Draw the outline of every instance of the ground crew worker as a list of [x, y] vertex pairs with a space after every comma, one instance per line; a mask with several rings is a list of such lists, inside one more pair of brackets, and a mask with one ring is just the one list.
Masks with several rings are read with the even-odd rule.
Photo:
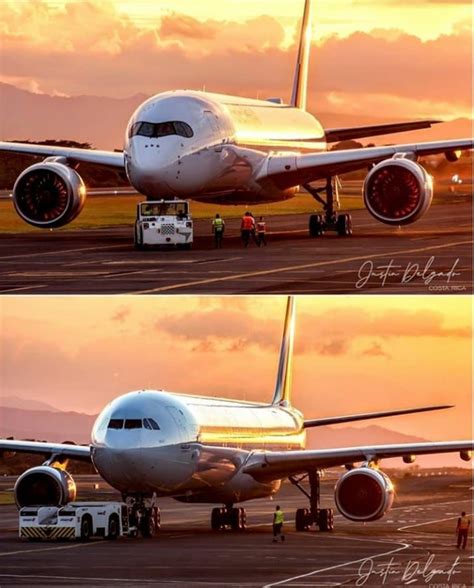
[[261, 246], [262, 244], [266, 246], [267, 245], [266, 238], [266, 224], [264, 219], [261, 215], [256, 225], [257, 235], [257, 242], [258, 246]]
[[253, 217], [250, 212], [246, 212], [242, 219], [241, 226], [241, 236], [245, 247], [248, 247], [250, 237], [254, 235], [255, 227], [255, 221]]
[[470, 525], [470, 520], [468, 516], [466, 516], [466, 512], [463, 511], [460, 518], [458, 519], [457, 524], [456, 530], [457, 536], [457, 549], [461, 548], [465, 551], [467, 542]]
[[215, 218], [212, 223], [212, 228], [214, 236], [215, 248], [222, 248], [222, 242], [224, 234], [225, 226], [225, 221], [221, 218], [219, 214], [216, 214]]
[[282, 532], [282, 529], [284, 521], [284, 514], [279, 505], [277, 505], [274, 513], [273, 522], [273, 543], [277, 543], [279, 535], [282, 543], [286, 539]]

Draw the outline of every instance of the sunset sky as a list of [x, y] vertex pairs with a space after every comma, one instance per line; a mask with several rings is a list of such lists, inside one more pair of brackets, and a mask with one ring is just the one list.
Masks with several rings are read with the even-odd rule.
[[[260, 97], [281, 96], [288, 100], [295, 59], [294, 39], [303, 8], [303, 0], [200, 0], [99, 0], [1, 0], [0, 5], [0, 80], [34, 92], [71, 96], [87, 94], [122, 97], [181, 88], [202, 89]], [[314, 0], [314, 47], [311, 71], [310, 106], [313, 111], [410, 118], [422, 116], [453, 118], [471, 116], [471, 0]]]
[[[95, 413], [114, 397], [135, 389], [150, 388], [261, 401], [270, 401], [273, 389], [286, 297], [163, 297], [4, 297], [0, 298], [0, 395], [43, 400], [58, 408]], [[385, 419], [380, 424], [401, 432], [430, 439], [471, 438], [472, 351], [471, 302], [470, 297], [446, 297], [406, 295], [397, 297], [298, 297], [297, 302], [296, 345], [293, 402], [308, 418], [443, 403], [456, 404], [456, 408], [446, 412]]]

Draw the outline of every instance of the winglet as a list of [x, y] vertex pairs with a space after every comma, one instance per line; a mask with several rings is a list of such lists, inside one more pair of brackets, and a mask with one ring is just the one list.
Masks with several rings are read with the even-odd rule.
[[305, 0], [305, 5], [301, 28], [298, 53], [291, 101], [291, 105], [306, 111], [307, 99], [307, 92], [310, 50], [311, 49], [312, 29], [312, 20], [311, 15], [312, 7], [311, 0]]
[[294, 297], [288, 297], [284, 327], [281, 345], [277, 378], [272, 404], [275, 405], [291, 405], [292, 374], [292, 363], [295, 320], [295, 302]]

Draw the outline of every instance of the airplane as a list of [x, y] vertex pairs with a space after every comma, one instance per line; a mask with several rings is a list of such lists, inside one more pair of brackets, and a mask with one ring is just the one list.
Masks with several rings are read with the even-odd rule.
[[284, 479], [289, 479], [308, 499], [307, 507], [296, 509], [295, 525], [297, 531], [305, 531], [315, 524], [322, 532], [334, 529], [334, 514], [332, 508], [322, 508], [320, 502], [320, 480], [324, 468], [345, 466], [346, 470], [337, 481], [334, 492], [336, 505], [343, 517], [362, 523], [379, 519], [390, 509], [394, 499], [394, 487], [388, 476], [380, 468], [380, 461], [385, 458], [402, 457], [405, 463], [413, 463], [417, 455], [456, 452], [467, 462], [471, 459], [474, 440], [374, 445], [327, 449], [305, 449], [306, 429], [315, 427], [450, 408], [449, 404], [321, 418], [306, 419], [292, 404], [292, 365], [295, 319], [295, 301], [290, 296], [287, 305], [274, 394], [269, 404], [174, 393], [162, 390], [138, 390], [116, 397], [100, 413], [93, 426], [90, 445], [83, 446], [68, 444], [0, 439], [0, 453], [24, 452], [45, 455], [44, 464], [26, 470], [16, 481], [14, 492], [17, 506], [64, 505], [75, 499], [76, 486], [67, 469], [68, 460], [81, 460], [93, 464], [100, 476], [121, 493], [130, 510], [131, 518], [143, 537], [152, 537], [160, 527], [159, 497], [169, 496], [181, 502], [220, 504], [212, 509], [211, 528], [216, 531], [228, 528], [241, 531], [246, 525], [245, 508], [233, 506], [251, 499], [269, 497], [277, 493]]
[[312, 214], [309, 219], [309, 235], [316, 238], [331, 230], [342, 236], [352, 235], [352, 220], [350, 214], [340, 212], [338, 175], [365, 168], [369, 170], [364, 182], [363, 197], [366, 208], [375, 219], [388, 225], [399, 226], [415, 222], [429, 209], [433, 195], [433, 179], [417, 161], [420, 157], [432, 154], [444, 154], [449, 161], [456, 161], [463, 151], [474, 148], [473, 138], [329, 151], [329, 147], [336, 142], [427, 128], [442, 121], [430, 120], [357, 127], [324, 129], [318, 119], [307, 111], [307, 93], [312, 24], [310, 0], [305, 1], [291, 102], [286, 105], [280, 97], [261, 100], [196, 91], [170, 91], [153, 96], [138, 107], [127, 125], [123, 152], [113, 152], [44, 146], [0, 141], [0, 150], [44, 156], [45, 160], [29, 167], [20, 174], [13, 188], [13, 202], [18, 216], [34, 227], [51, 229], [67, 225], [79, 215], [85, 204], [86, 188], [79, 173], [81, 164], [95, 164], [125, 172], [131, 185], [148, 199], [182, 198], [223, 205], [271, 203], [293, 198], [302, 186], [323, 208], [324, 214]]

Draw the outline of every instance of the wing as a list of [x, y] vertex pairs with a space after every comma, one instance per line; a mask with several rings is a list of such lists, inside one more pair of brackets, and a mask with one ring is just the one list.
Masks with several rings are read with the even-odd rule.
[[360, 447], [314, 450], [288, 451], [274, 452], [270, 451], [254, 452], [249, 459], [243, 471], [260, 481], [280, 479], [311, 470], [328, 468], [358, 462], [371, 462], [386, 458], [430, 454], [460, 452], [462, 459], [468, 459], [474, 447], [474, 441], [464, 441], [434, 442], [407, 444], [377, 445]]
[[119, 169], [124, 169], [124, 156], [122, 152], [116, 152], [102, 151], [90, 149], [81, 149], [40, 145], [22, 143], [4, 142], [0, 142], [0, 152], [7, 152], [20, 153], [48, 157], [65, 157], [70, 164], [83, 163], [89, 163]]
[[345, 128], [341, 128], [325, 129], [326, 141], [329, 143], [360, 138], [377, 136], [408, 131], [430, 128], [434, 124], [444, 122], [439, 120], [427, 120], [425, 121], [415, 121], [403, 123], [396, 123], [368, 126], [364, 126]]
[[360, 169], [390, 158], [399, 153], [406, 153], [420, 156], [443, 153], [447, 154], [463, 150], [468, 150], [474, 148], [474, 139], [469, 138], [465, 139], [441, 141], [366, 148], [304, 154], [290, 153], [278, 153], [269, 155], [256, 178], [260, 182], [271, 180], [281, 189], [290, 188], [299, 185], [304, 185], [317, 180]]
[[76, 460], [91, 462], [91, 452], [89, 446], [76, 445], [65, 443], [54, 443], [16, 440], [4, 439], [0, 439], [0, 454], [9, 452], [16, 453], [23, 453], [38, 454], [46, 456], [64, 457]]

